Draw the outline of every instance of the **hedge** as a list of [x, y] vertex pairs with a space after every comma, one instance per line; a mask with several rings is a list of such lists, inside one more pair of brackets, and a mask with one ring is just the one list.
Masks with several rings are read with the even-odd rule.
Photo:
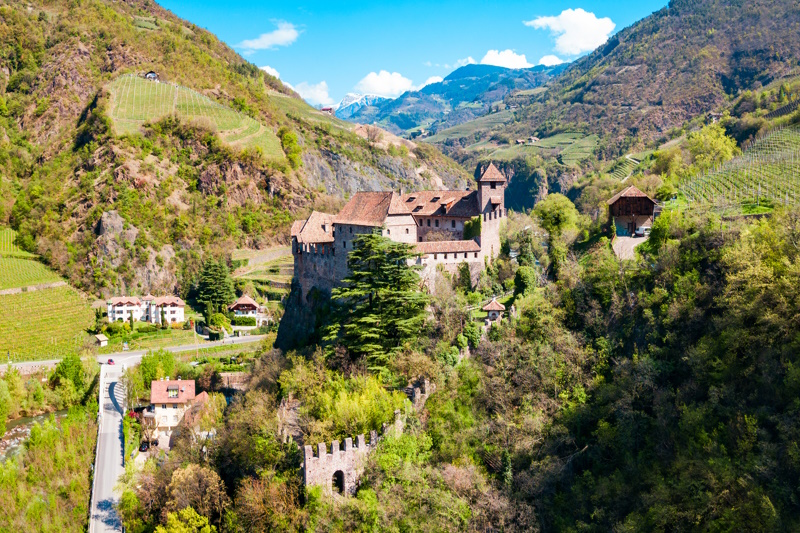
[[232, 326], [256, 326], [256, 317], [248, 317], [238, 316], [240, 317], [234, 317], [231, 321]]

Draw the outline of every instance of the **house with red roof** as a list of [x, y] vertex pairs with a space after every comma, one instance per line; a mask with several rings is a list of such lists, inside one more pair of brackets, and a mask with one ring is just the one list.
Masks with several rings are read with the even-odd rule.
[[487, 312], [487, 320], [491, 322], [497, 321], [502, 319], [506, 307], [495, 299], [497, 298], [493, 298], [489, 303], [482, 308], [483, 311]]
[[194, 380], [171, 380], [167, 378], [151, 382], [150, 405], [148, 409], [144, 414], [144, 423], [149, 425], [154, 430], [153, 435], [156, 439], [161, 436], [169, 439], [173, 431], [181, 422], [187, 412], [197, 403]]
[[302, 289], [303, 298], [314, 287], [327, 291], [338, 285], [348, 275], [347, 258], [358, 236], [378, 231], [387, 238], [414, 246], [419, 255], [417, 260], [424, 283], [432, 290], [436, 270], [440, 267], [454, 274], [462, 262], [468, 263], [475, 281], [485, 264], [485, 260], [493, 260], [500, 252], [500, 224], [507, 215], [504, 205], [504, 193], [507, 183], [506, 177], [491, 163], [481, 171], [476, 190], [451, 190], [421, 191], [404, 194], [392, 191], [374, 192], [359, 192], [353, 195], [337, 215], [314, 212], [305, 221], [296, 221], [292, 227], [292, 248], [295, 276]]
[[262, 323], [269, 320], [264, 308], [248, 295], [243, 295], [232, 304], [228, 306], [229, 311], [233, 313], [235, 317], [254, 318], [256, 326], [261, 326]]

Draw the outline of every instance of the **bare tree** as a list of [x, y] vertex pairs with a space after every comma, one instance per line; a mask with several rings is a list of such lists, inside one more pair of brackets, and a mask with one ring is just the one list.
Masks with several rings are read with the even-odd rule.
[[375, 126], [366, 126], [366, 130], [367, 138], [368, 142], [373, 145], [379, 143], [383, 137], [383, 133], [381, 129]]

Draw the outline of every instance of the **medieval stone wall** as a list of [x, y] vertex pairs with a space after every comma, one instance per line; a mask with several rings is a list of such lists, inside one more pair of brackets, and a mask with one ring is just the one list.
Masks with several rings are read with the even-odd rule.
[[354, 444], [352, 438], [346, 438], [341, 446], [339, 441], [332, 441], [329, 454], [327, 443], [319, 443], [316, 448], [316, 456], [314, 447], [307, 444], [304, 448], [304, 462], [302, 466], [305, 486], [322, 486], [324, 491], [331, 492], [336, 491], [346, 495], [354, 495], [358, 487], [358, 481], [365, 467], [367, 458], [384, 436], [399, 436], [403, 432], [404, 424], [399, 410], [396, 410], [393, 424], [384, 427], [380, 437], [377, 431], [372, 431], [368, 442], [363, 434], [357, 436]]

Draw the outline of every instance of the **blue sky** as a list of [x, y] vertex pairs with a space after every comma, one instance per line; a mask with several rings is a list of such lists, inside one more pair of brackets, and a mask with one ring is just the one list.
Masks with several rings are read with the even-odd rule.
[[355, 0], [348, 2], [245, 0], [227, 3], [207, 0], [160, 0], [162, 5], [177, 15], [211, 31], [254, 64], [276, 73], [312, 104], [331, 104], [337, 102], [348, 92], [372, 93], [392, 97], [444, 77], [459, 66], [471, 62], [517, 67], [574, 60], [600, 45], [611, 35], [666, 5], [667, 0], [599, 0], [578, 2], [546, 1], [541, 0], [492, 2], [469, 0], [448, 0], [438, 1], [398, 0], [388, 3]]

